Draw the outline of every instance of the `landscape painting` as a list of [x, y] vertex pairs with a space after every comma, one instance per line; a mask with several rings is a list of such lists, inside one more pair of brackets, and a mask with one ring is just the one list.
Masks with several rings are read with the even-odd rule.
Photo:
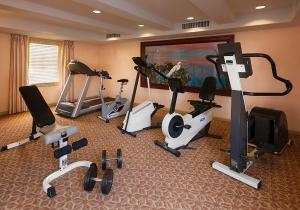
[[[233, 35], [224, 36], [210, 37], [186, 39], [172, 40], [149, 42], [141, 42], [141, 51], [142, 57], [146, 60], [148, 64], [153, 66], [161, 72], [166, 75], [169, 73], [173, 66], [180, 62], [181, 62], [181, 68], [170, 76], [181, 79], [185, 87], [185, 91], [199, 93], [199, 90], [207, 76], [214, 76], [217, 80], [217, 95], [230, 95], [230, 86], [227, 77], [222, 74], [219, 78], [214, 65], [206, 59], [207, 55], [217, 55], [217, 44], [221, 43], [232, 42], [235, 40]], [[154, 72], [149, 72], [149, 76], [151, 84], [151, 88], [168, 89], [167, 81]], [[142, 76], [141, 81], [141, 87], [147, 87], [146, 79]]]

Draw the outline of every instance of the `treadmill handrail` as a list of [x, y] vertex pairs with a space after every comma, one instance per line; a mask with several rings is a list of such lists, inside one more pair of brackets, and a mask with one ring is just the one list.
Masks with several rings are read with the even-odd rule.
[[[285, 90], [282, 92], [255, 92], [245, 91], [244, 90], [243, 95], [254, 96], [283, 96], [288, 94], [289, 93], [290, 93], [293, 88], [293, 86], [291, 82], [277, 75], [276, 65], [274, 61], [269, 55], [262, 53], [246, 53], [241, 55], [244, 58], [254, 58], [252, 57], [262, 58], [266, 59], [270, 64], [271, 65], [272, 75], [275, 79], [285, 84], [286, 90]], [[205, 57], [215, 65], [219, 79], [220, 81], [220, 77], [218, 69], [218, 65], [215, 59], [219, 58], [219, 56], [217, 55], [209, 55]]]

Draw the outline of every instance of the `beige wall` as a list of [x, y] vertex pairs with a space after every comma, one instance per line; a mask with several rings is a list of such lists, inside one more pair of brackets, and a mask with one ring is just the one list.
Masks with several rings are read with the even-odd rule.
[[[0, 62], [1, 63], [0, 76], [1, 80], [0, 85], [1, 92], [0, 97], [0, 114], [8, 112], [8, 105], [9, 77], [10, 51], [10, 34], [4, 33], [0, 33], [0, 47], [1, 51]], [[99, 68], [99, 64], [98, 53], [99, 49], [97, 45], [86, 43], [79, 42], [75, 42], [74, 55], [75, 58], [83, 62], [88, 64], [92, 68]], [[61, 92], [62, 84], [55, 86], [38, 87], [42, 93], [46, 100], [50, 104], [54, 104], [56, 103]], [[88, 96], [93, 96], [98, 94], [99, 79], [94, 78], [91, 83], [91, 87], [88, 92]], [[84, 77], [80, 76], [75, 80], [76, 87], [75, 85], [75, 91], [77, 97], [80, 92], [82, 84], [83, 86], [83, 81]]]
[[[300, 123], [300, 117], [298, 107], [300, 107], [299, 92], [300, 84], [298, 66], [298, 62], [300, 54], [300, 27], [290, 27], [285, 28], [249, 31], [235, 33], [235, 40], [242, 43], [243, 52], [259, 52], [266, 53], [273, 57], [277, 65], [279, 75], [292, 81], [294, 88], [292, 92], [288, 95], [283, 97], [246, 97], [246, 102], [247, 108], [255, 106], [261, 106], [268, 107], [285, 111], [287, 115], [290, 129], [300, 131], [300, 127], [296, 126]], [[123, 77], [128, 78], [130, 81], [125, 90], [125, 96], [130, 97], [134, 82], [135, 74], [131, 57], [140, 55], [140, 42], [121, 42], [119, 43], [111, 43], [100, 46], [99, 49], [100, 66], [108, 70], [114, 79], [106, 83], [107, 90], [107, 94], [112, 95], [117, 92], [118, 86], [114, 80]], [[272, 78], [270, 68], [265, 61], [257, 60], [253, 60], [254, 75], [250, 78], [243, 81], [243, 85], [246, 90], [253, 91], [279, 91], [285, 89], [281, 84]], [[222, 97], [218, 96], [215, 100], [224, 107], [214, 111], [216, 117], [230, 119], [230, 109], [231, 101], [229, 97]], [[197, 98], [197, 94], [187, 93], [178, 95], [177, 109], [181, 110], [190, 111], [191, 108], [187, 100]], [[152, 96], [153, 100], [163, 104], [169, 108], [169, 92], [165, 90], [152, 89]], [[140, 102], [147, 99], [147, 90], [139, 87], [136, 102]]]
[[[282, 97], [247, 97], [246, 99], [249, 106], [255, 105], [259, 106], [270, 107], [276, 109], [283, 110], [287, 115], [290, 130], [300, 131], [300, 126], [296, 126], [300, 124], [300, 110], [297, 108], [300, 107], [300, 84], [299, 75], [300, 77], [299, 69], [300, 47], [300, 27], [293, 27], [289, 28], [273, 29], [266, 30], [236, 33], [236, 40], [241, 42], [243, 47], [244, 52], [263, 52], [270, 55], [274, 60], [277, 66], [278, 75], [290, 80], [293, 85], [293, 89], [291, 93]], [[246, 90], [283, 90], [286, 88], [281, 83], [273, 79], [272, 76], [269, 65], [265, 62], [253, 62], [254, 76], [244, 81], [244, 86]]]
[[[95, 69], [99, 70], [100, 65], [99, 58], [99, 50], [98, 45], [80, 42], [75, 42], [75, 44], [74, 55], [75, 59], [79, 60], [84, 63], [88, 65], [91, 69]], [[98, 77], [94, 77], [92, 80], [87, 96], [95, 96], [99, 94], [99, 87], [100, 89], [99, 81], [100, 81]], [[83, 85], [86, 77], [84, 76], [80, 76], [75, 79], [75, 96], [79, 95]]]
[[[260, 106], [269, 107], [285, 111], [288, 117], [290, 130], [300, 131], [300, 128], [296, 125], [300, 123], [300, 117], [297, 107], [300, 107], [299, 95], [300, 81], [297, 76], [299, 75], [298, 64], [300, 48], [300, 37], [296, 37], [300, 34], [300, 27], [289, 27], [285, 28], [249, 31], [235, 33], [235, 39], [242, 43], [243, 52], [262, 52], [271, 55], [277, 64], [279, 75], [292, 81], [294, 87], [293, 91], [289, 95], [282, 97], [246, 97], [246, 103], [248, 108], [255, 106]], [[130, 99], [135, 78], [135, 72], [133, 68], [132, 56], [140, 56], [140, 43], [136, 41], [129, 41], [127, 42], [115, 42], [98, 45], [80, 42], [75, 42], [75, 58], [85, 63], [91, 67], [98, 69], [102, 68], [109, 71], [113, 79], [105, 82], [106, 91], [105, 94], [109, 96], [113, 96], [117, 94], [119, 87], [115, 80], [122, 78], [129, 78], [129, 83], [125, 88], [124, 95]], [[265, 61], [255, 60], [253, 63], [254, 75], [242, 83], [246, 90], [258, 91], [269, 90], [282, 90], [284, 87], [272, 78], [270, 69]], [[0, 41], [1, 53], [0, 60], [1, 64], [0, 77], [2, 80], [0, 86], [2, 94], [0, 96], [0, 113], [8, 111], [8, 76], [9, 68], [10, 34], [0, 34]], [[216, 101], [224, 107], [214, 111], [215, 117], [230, 119], [230, 98], [217, 96]], [[61, 86], [41, 87], [40, 88], [48, 103], [56, 103], [61, 91]], [[190, 111], [191, 108], [187, 100], [197, 98], [197, 94], [187, 93], [178, 95], [177, 109], [181, 110]], [[152, 99], [169, 107], [169, 92], [165, 90], [152, 89]], [[137, 93], [136, 102], [142, 102], [148, 98], [147, 89], [143, 88], [139, 88]], [[95, 78], [92, 82], [88, 95], [89, 96], [97, 95], [99, 88], [99, 80]], [[76, 79], [76, 93], [79, 94], [84, 77]]]

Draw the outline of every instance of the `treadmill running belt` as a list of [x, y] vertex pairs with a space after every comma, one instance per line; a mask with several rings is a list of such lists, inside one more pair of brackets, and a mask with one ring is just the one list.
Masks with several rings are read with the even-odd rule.
[[[82, 108], [83, 109], [94, 106], [101, 104], [101, 99], [99, 98], [94, 99], [88, 100], [83, 103]], [[105, 103], [108, 102], [109, 102], [114, 100], [114, 98], [106, 97], [104, 99]]]

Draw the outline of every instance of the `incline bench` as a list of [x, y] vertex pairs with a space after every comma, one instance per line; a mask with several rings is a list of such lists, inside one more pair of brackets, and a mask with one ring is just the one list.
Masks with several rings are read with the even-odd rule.
[[55, 122], [55, 118], [52, 112], [40, 92], [36, 86], [26, 86], [18, 88], [33, 118], [33, 127], [39, 127], [39, 135], [44, 139], [46, 144], [50, 144], [54, 145], [57, 141], [58, 145], [58, 149], [54, 150], [54, 157], [59, 159], [59, 170], [53, 173], [46, 177], [43, 181], [43, 191], [46, 192], [49, 197], [54, 197], [56, 194], [55, 188], [49, 184], [50, 182], [59, 177], [76, 168], [81, 167], [85, 167], [90, 168], [92, 162], [88, 161], [78, 161], [68, 165], [68, 159], [67, 155], [73, 151], [77, 150], [87, 145], [88, 143], [87, 139], [85, 138], [72, 143], [72, 145], [68, 145], [68, 137], [69, 137], [78, 133], [78, 128], [74, 126], [64, 126], [60, 125]]

